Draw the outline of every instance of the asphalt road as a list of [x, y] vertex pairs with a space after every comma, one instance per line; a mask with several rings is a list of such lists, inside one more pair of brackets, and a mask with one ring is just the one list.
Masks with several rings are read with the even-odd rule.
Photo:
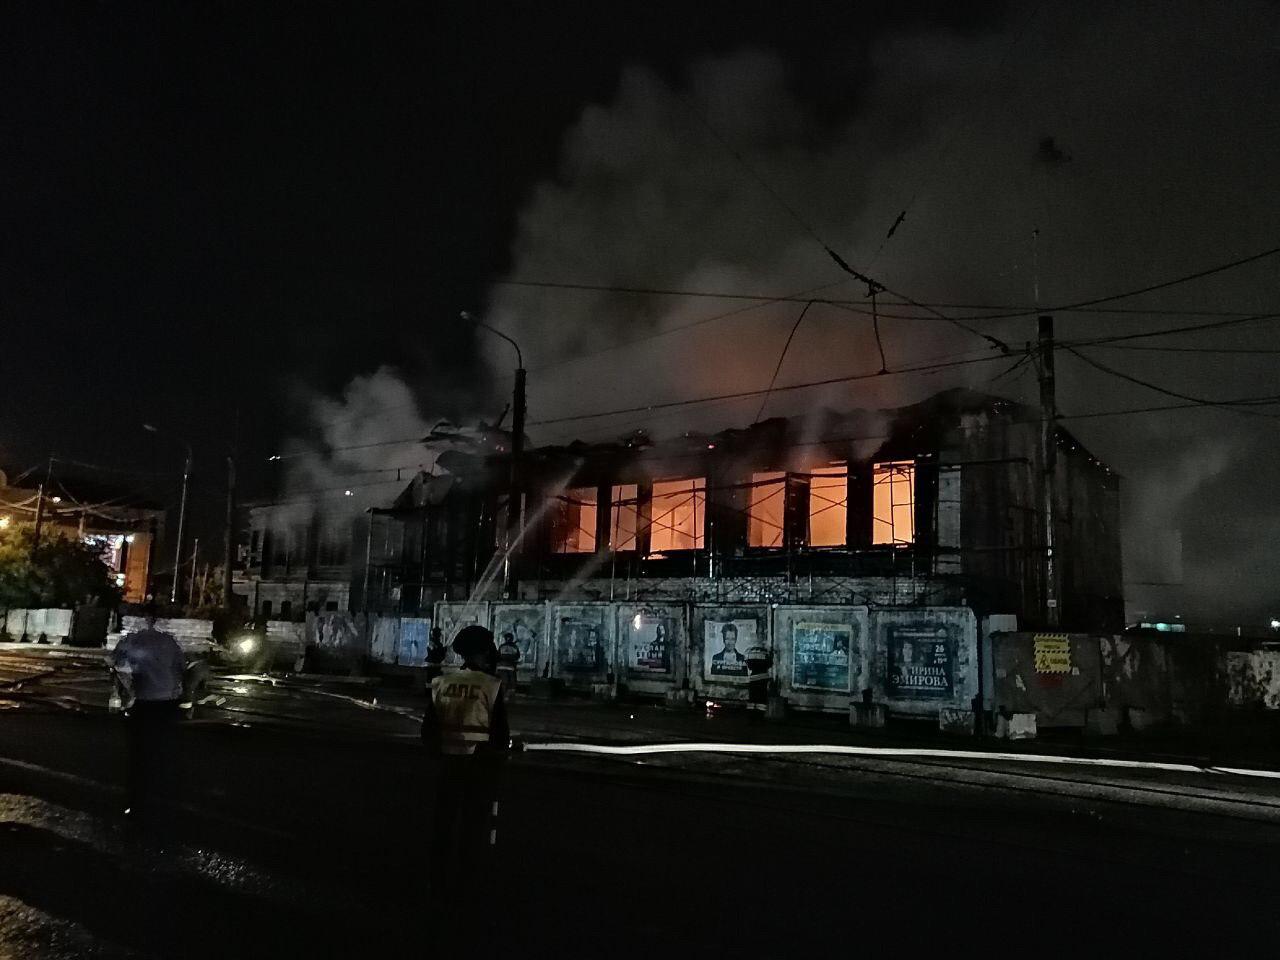
[[[515, 956], [794, 956], [817, 950], [829, 953], [956, 951], [1009, 955], [1232, 952], [1245, 947], [1273, 951], [1280, 925], [1280, 821], [1273, 798], [1244, 783], [1213, 797], [1179, 778], [941, 763], [854, 764], [726, 757], [608, 759], [526, 754], [510, 766], [496, 860], [480, 897], [487, 914], [460, 929], [461, 957], [501, 950]], [[340, 698], [226, 681], [247, 691], [227, 698], [215, 719], [182, 730], [185, 809], [174, 833], [159, 846], [130, 839], [117, 818], [124, 747], [118, 718], [76, 711], [46, 691], [0, 710], [0, 957], [235, 957], [452, 955], [441, 939], [459, 931], [460, 890], [426, 902], [431, 779], [403, 716], [355, 707]], [[63, 687], [89, 689], [95, 678], [67, 675]], [[336, 725], [338, 709], [363, 719]]]

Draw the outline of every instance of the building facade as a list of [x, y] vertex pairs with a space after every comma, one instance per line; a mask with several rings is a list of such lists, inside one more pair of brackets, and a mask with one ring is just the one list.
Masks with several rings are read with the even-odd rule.
[[[305, 610], [346, 609], [412, 615], [429, 612], [437, 602], [469, 600], [683, 603], [804, 603], [890, 607], [964, 605], [977, 615], [1010, 614], [1032, 629], [1051, 623], [1051, 605], [1065, 630], [1121, 630], [1123, 625], [1118, 476], [1063, 429], [1055, 432], [1056, 461], [1046, 484], [1038, 413], [1032, 408], [972, 391], [953, 390], [900, 410], [842, 414], [822, 410], [802, 420], [773, 419], [742, 429], [654, 442], [641, 433], [604, 444], [577, 444], [528, 450], [519, 465], [522, 506], [516, 542], [505, 551], [510, 462], [494, 445], [441, 454], [436, 476], [419, 475], [388, 505], [358, 514], [265, 505], [251, 510], [248, 574], [238, 586], [258, 616], [296, 618]], [[1051, 590], [1047, 561], [1050, 514], [1057, 575]]]

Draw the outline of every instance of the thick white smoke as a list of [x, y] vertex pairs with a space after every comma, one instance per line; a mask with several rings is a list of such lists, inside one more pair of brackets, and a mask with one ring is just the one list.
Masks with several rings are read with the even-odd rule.
[[[974, 37], [919, 33], [880, 37], [865, 82], [845, 80], [848, 109], [839, 117], [813, 112], [793, 90], [787, 65], [764, 48], [698, 61], [676, 82], [640, 65], [625, 69], [609, 102], [588, 105], [566, 136], [556, 177], [536, 186], [520, 214], [509, 279], [635, 287], [785, 293], [821, 288], [815, 296], [863, 299], [866, 290], [837, 269], [813, 234], [893, 289], [945, 304], [1046, 305], [1135, 288], [1274, 245], [1277, 212], [1272, 168], [1280, 137], [1280, 86], [1256, 81], [1274, 73], [1280, 11], [1260, 2], [1208, 9], [1182, 3], [1141, 6], [1057, 4], [1013, 11], [1006, 29]], [[542, 419], [767, 386], [800, 303], [777, 304], [710, 319], [750, 305], [738, 301], [493, 286], [486, 319], [517, 337], [525, 350], [534, 440], [607, 439], [642, 426], [656, 434], [748, 424], [759, 411], [759, 398], [539, 426]], [[1232, 504], [1253, 504], [1270, 524], [1277, 511], [1250, 483], [1280, 473], [1272, 423], [1213, 410], [1067, 422], [1097, 454], [1135, 479], [1127, 497], [1135, 522], [1182, 533], [1187, 570], [1217, 571], [1204, 587], [1188, 584], [1188, 615], [1257, 610], [1275, 591], [1238, 539], [1226, 535]], [[1009, 363], [995, 360], [927, 375], [889, 377], [771, 397], [764, 416], [899, 405], [960, 384], [1026, 399], [1034, 394], [1029, 365], [993, 383]], [[778, 384], [878, 371], [881, 362], [868, 318], [818, 304], [797, 331]], [[1097, 350], [1093, 357], [1194, 395], [1225, 397], [1273, 392], [1270, 364], [1257, 359]], [[1151, 309], [1261, 309], [1280, 301], [1275, 267], [1264, 264], [1120, 304]], [[986, 343], [937, 319], [885, 319], [883, 344], [889, 368], [990, 352]], [[1156, 404], [1162, 397], [1059, 355], [1060, 406], [1067, 415]], [[1195, 317], [1062, 312], [1057, 318], [1060, 339], [1169, 326]], [[1278, 345], [1272, 328], [1177, 339], [1179, 345]], [[411, 391], [382, 374], [378, 386], [359, 382], [332, 414], [365, 409], [362, 391], [387, 391], [379, 403], [405, 400]], [[309, 465], [308, 483], [325, 484], [324, 469], [389, 464], [407, 451], [384, 451]], [[1036, 335], [1030, 317], [982, 324], [1016, 349]], [[328, 444], [398, 432], [369, 405], [369, 426], [333, 434]], [[494, 371], [510, 367], [506, 344], [485, 344]], [[891, 240], [884, 236], [903, 210], [906, 215]], [[945, 306], [948, 314], [987, 313]]]

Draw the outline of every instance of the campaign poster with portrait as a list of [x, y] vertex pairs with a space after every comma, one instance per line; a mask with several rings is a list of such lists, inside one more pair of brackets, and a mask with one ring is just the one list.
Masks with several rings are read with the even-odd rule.
[[954, 697], [954, 668], [955, 644], [946, 625], [936, 622], [914, 624], [892, 624], [886, 627], [888, 662], [887, 692], [891, 696], [907, 698], [933, 698], [946, 699]]
[[792, 685], [801, 688], [844, 692], [849, 689], [850, 656], [854, 629], [852, 624], [799, 622], [792, 626]]
[[557, 633], [558, 665], [561, 671], [572, 674], [601, 674], [607, 670], [607, 659], [602, 621], [585, 616], [570, 616], [560, 616]]
[[653, 675], [669, 675], [672, 671], [674, 648], [678, 635], [679, 625], [677, 620], [660, 609], [642, 609], [638, 610], [626, 625], [628, 641], [628, 672], [635, 676]]
[[516, 669], [521, 673], [536, 674], [540, 669], [541, 642], [544, 625], [544, 609], [540, 606], [495, 606], [493, 616], [493, 631], [496, 644], [500, 646], [509, 636], [521, 653]]
[[746, 682], [749, 675], [746, 654], [751, 648], [758, 645], [758, 625], [755, 619], [719, 620], [706, 619], [704, 623], [704, 637], [703, 650], [705, 679], [723, 682]]

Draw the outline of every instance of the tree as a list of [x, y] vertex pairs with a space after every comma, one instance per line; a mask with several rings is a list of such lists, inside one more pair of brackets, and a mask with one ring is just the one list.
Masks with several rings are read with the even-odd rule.
[[28, 527], [0, 529], [0, 606], [37, 608], [48, 607], [74, 607], [85, 602], [95, 602], [105, 606], [114, 606], [120, 601], [120, 592], [113, 582], [110, 569], [95, 548], [77, 539], [65, 537], [52, 530], [32, 553], [33, 531]]

